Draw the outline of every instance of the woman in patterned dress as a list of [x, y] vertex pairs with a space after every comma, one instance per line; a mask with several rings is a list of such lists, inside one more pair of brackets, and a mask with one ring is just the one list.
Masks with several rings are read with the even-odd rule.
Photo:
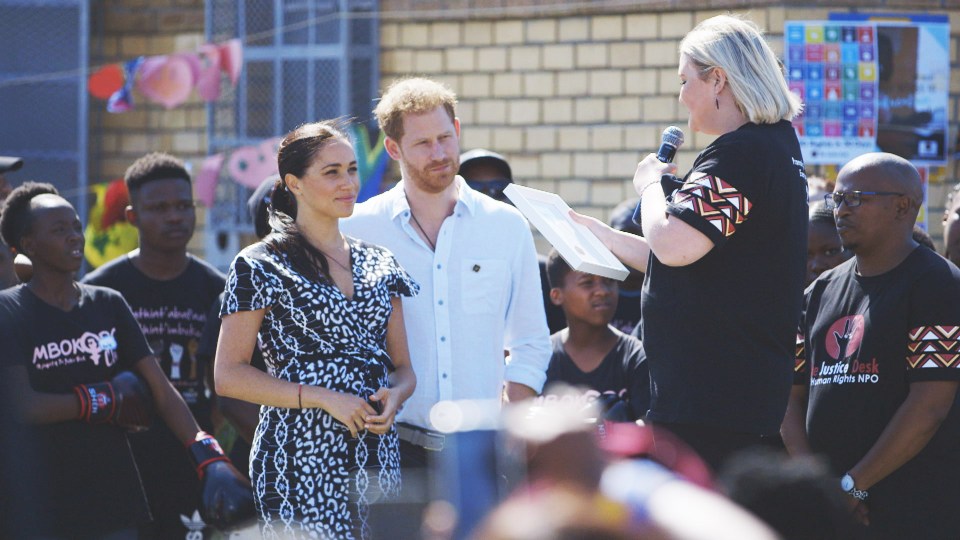
[[[399, 407], [412, 393], [416, 383], [407, 348], [400, 297], [416, 294], [418, 287], [387, 250], [341, 235], [338, 220], [352, 213], [359, 187], [356, 158], [348, 137], [331, 121], [302, 125], [283, 138], [278, 155], [280, 177], [274, 189], [271, 204], [271, 235], [238, 253], [229, 271], [221, 315], [223, 320], [215, 363], [216, 392], [262, 405], [251, 454], [250, 473], [264, 537], [340, 539], [367, 538], [366, 505], [375, 494], [389, 496], [399, 492], [400, 480], [398, 441], [393, 421]], [[265, 373], [248, 364], [258, 340], [269, 372]]]

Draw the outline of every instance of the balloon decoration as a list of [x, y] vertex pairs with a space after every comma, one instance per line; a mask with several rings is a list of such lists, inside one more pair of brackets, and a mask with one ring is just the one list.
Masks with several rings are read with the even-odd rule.
[[194, 88], [203, 101], [216, 101], [221, 95], [220, 74], [225, 74], [233, 86], [237, 83], [243, 62], [243, 44], [238, 38], [220, 44], [205, 44], [195, 53], [182, 53], [138, 58], [123, 63], [104, 66], [92, 74], [88, 80], [88, 90], [95, 98], [108, 100], [107, 110], [114, 113], [125, 112], [133, 107], [132, 91], [134, 87], [148, 100], [170, 109], [179, 106], [187, 100]]
[[96, 203], [91, 207], [85, 230], [85, 242], [84, 254], [87, 261], [94, 269], [138, 247], [138, 230], [126, 221], [125, 209], [129, 204], [129, 197], [124, 181], [118, 179], [111, 182], [90, 186], [96, 197]]

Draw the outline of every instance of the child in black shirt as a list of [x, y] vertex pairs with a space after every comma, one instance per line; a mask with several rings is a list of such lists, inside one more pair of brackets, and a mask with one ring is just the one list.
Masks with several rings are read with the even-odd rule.
[[610, 325], [617, 306], [617, 283], [611, 279], [572, 270], [554, 249], [547, 260], [547, 273], [551, 288], [550, 300], [564, 310], [568, 327], [551, 336], [553, 352], [547, 372], [546, 395], [554, 397], [559, 382], [585, 389], [578, 397], [586, 406], [599, 400], [605, 418], [618, 421], [633, 421], [643, 416], [649, 403], [649, 377], [642, 345], [638, 339], [621, 332]]

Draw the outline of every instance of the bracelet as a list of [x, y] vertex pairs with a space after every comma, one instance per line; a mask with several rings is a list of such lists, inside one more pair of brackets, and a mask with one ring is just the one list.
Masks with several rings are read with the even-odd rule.
[[299, 382], [298, 387], [298, 405], [301, 410], [303, 408], [302, 401], [302, 392], [303, 384]]
[[656, 184], [660, 184], [662, 180], [656, 179], [658, 180], [653, 180], [648, 182], [644, 185], [637, 192], [638, 196], [642, 197], [643, 193], [650, 187]]

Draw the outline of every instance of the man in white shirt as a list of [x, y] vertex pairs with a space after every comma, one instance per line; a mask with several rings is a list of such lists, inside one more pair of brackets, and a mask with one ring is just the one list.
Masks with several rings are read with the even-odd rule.
[[385, 92], [374, 112], [386, 136], [385, 147], [391, 157], [400, 163], [402, 180], [392, 189], [357, 206], [353, 216], [340, 224], [344, 233], [390, 249], [421, 287], [420, 295], [402, 300], [411, 356], [419, 386], [397, 418], [401, 437], [401, 458], [404, 468], [426, 466], [427, 450], [442, 450], [443, 440], [431, 418], [431, 408], [440, 401], [455, 400], [519, 400], [537, 395], [542, 389], [551, 352], [542, 299], [538, 265], [532, 236], [525, 220], [516, 209], [475, 191], [458, 175], [460, 123], [455, 114], [456, 95], [435, 81], [417, 78], [398, 81]]

